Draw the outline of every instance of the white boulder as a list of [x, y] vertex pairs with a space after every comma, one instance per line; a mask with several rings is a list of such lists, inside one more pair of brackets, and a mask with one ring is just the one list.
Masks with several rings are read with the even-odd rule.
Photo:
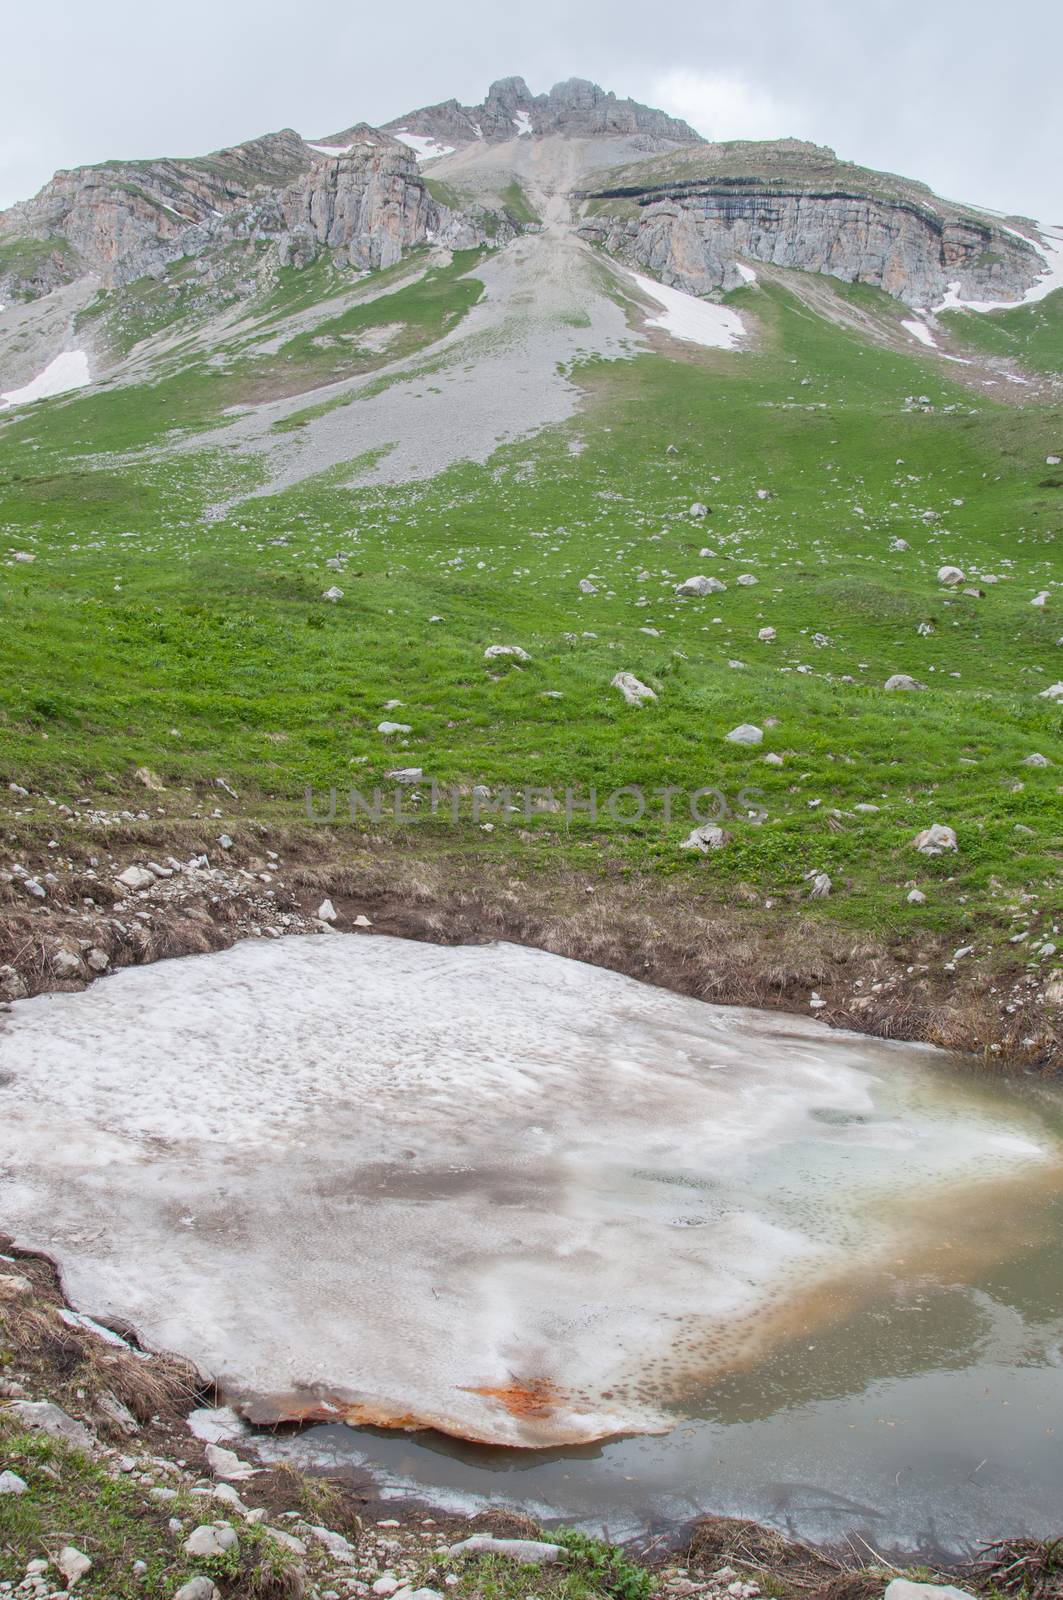
[[952, 827], [935, 823], [918, 833], [911, 842], [914, 849], [928, 856], [938, 856], [949, 850], [956, 850], [958, 846], [956, 833]]
[[236, 1532], [228, 1523], [219, 1522], [211, 1524], [203, 1524], [194, 1529], [184, 1542], [183, 1547], [185, 1554], [195, 1557], [207, 1558], [220, 1556], [232, 1551], [238, 1550], [238, 1538]]
[[726, 591], [726, 585], [715, 577], [702, 575], [695, 575], [675, 586], [675, 594], [680, 597], [702, 597], [709, 594]]
[[906, 674], [900, 673], [892, 675], [885, 683], [883, 688], [887, 691], [921, 691], [926, 689], [927, 685]]
[[763, 739], [763, 730], [755, 725], [749, 724], [740, 724], [725, 735], [726, 741], [747, 746], [754, 746], [760, 744]]
[[616, 674], [611, 681], [611, 686], [619, 690], [628, 704], [634, 706], [641, 706], [646, 703], [656, 701], [658, 697], [653, 689], [643, 683], [632, 672], [622, 671]]
[[678, 848], [685, 850], [694, 850], [703, 853], [723, 848], [730, 841], [731, 835], [715, 824], [706, 824], [694, 829]]
[[133, 891], [145, 890], [151, 887], [156, 880], [153, 874], [145, 868], [135, 865], [131, 865], [118, 875], [116, 880], [120, 885]]
[[491, 660], [508, 657], [521, 661], [531, 660], [529, 654], [521, 646], [496, 644], [486, 648], [484, 652], [484, 660]]

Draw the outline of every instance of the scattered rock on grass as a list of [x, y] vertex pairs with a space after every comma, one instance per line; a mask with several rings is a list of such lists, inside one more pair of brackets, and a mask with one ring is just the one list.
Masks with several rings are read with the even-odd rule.
[[529, 653], [520, 646], [495, 644], [486, 648], [484, 652], [484, 660], [491, 660], [508, 657], [521, 661], [530, 661]]
[[180, 1587], [173, 1595], [173, 1600], [221, 1600], [220, 1593], [210, 1578], [202, 1576], [198, 1576], [193, 1578]]
[[563, 1547], [550, 1543], [530, 1540], [497, 1538], [490, 1535], [475, 1535], [450, 1547], [448, 1554], [450, 1558], [465, 1555], [493, 1555], [504, 1556], [526, 1564], [548, 1564], [560, 1561]]
[[76, 1583], [92, 1569], [92, 1560], [74, 1546], [66, 1546], [61, 1550], [57, 1559], [57, 1565], [67, 1582], [68, 1588], [72, 1588]]
[[917, 834], [911, 842], [915, 849], [928, 856], [939, 856], [947, 850], [956, 850], [958, 846], [956, 832], [949, 826], [935, 823]]
[[921, 691], [926, 689], [927, 685], [906, 674], [899, 673], [892, 675], [885, 683], [883, 688], [887, 691]]
[[619, 690], [628, 704], [634, 706], [641, 706], [645, 703], [656, 701], [658, 697], [652, 689], [643, 683], [632, 673], [622, 670], [616, 674], [611, 681], [611, 686]]
[[89, 1452], [98, 1448], [99, 1442], [93, 1430], [83, 1423], [74, 1419], [52, 1402], [15, 1400], [9, 1403], [7, 1410], [10, 1415], [25, 1428], [62, 1441], [74, 1448]]
[[184, 1542], [183, 1549], [186, 1554], [194, 1557], [209, 1558], [223, 1555], [230, 1551], [237, 1551], [239, 1547], [237, 1533], [228, 1523], [203, 1524], [194, 1529]]
[[755, 725], [749, 724], [740, 724], [725, 735], [725, 739], [729, 742], [749, 746], [753, 746], [762, 742], [763, 736], [763, 730]]
[[708, 824], [694, 829], [687, 838], [681, 843], [680, 848], [686, 850], [696, 850], [702, 853], [723, 848], [729, 841], [732, 836], [716, 825]]
[[714, 593], [726, 591], [726, 585], [720, 580], [711, 576], [695, 575], [675, 586], [675, 594], [680, 597], [699, 597]]

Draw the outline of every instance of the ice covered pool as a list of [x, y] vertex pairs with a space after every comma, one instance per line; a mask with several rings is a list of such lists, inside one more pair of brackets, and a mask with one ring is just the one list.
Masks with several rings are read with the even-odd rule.
[[634, 1526], [711, 1509], [761, 1514], [814, 1537], [857, 1527], [891, 1546], [1029, 1528], [1047, 1532], [1063, 1486], [1063, 1361], [1061, 1357], [1062, 1115], [1048, 1093], [987, 1083], [932, 1052], [833, 1033], [812, 1020], [704, 1005], [574, 961], [507, 944], [445, 948], [383, 937], [334, 936], [245, 942], [229, 951], [121, 971], [85, 992], [20, 1001], [0, 1029], [0, 1227], [59, 1261], [71, 1301], [94, 1317], [131, 1324], [148, 1344], [189, 1355], [252, 1420], [316, 1420], [298, 1445], [371, 1467], [399, 1492], [503, 1495], [549, 1513]]

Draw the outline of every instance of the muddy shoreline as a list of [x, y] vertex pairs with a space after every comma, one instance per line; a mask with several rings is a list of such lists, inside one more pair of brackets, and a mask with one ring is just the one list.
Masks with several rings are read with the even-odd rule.
[[[91, 1432], [93, 1453], [116, 1476], [147, 1466], [159, 1481], [197, 1483], [199, 1493], [217, 1476], [207, 1442], [188, 1420], [194, 1413], [223, 1404], [223, 1397], [183, 1360], [141, 1349], [132, 1330], [115, 1329], [126, 1342], [124, 1349], [104, 1342], [98, 1329], [79, 1323], [65, 1296], [55, 1264], [43, 1253], [25, 1250], [0, 1231], [0, 1342], [8, 1355], [0, 1381], [0, 1455], [6, 1451], [5, 1430], [19, 1426], [13, 1408], [25, 1401], [49, 1401]], [[999, 1567], [1014, 1557], [1031, 1559], [1052, 1541], [1006, 1540], [1000, 1561], [996, 1546], [978, 1547], [964, 1560], [927, 1548], [914, 1557], [872, 1547], [858, 1537], [819, 1547], [744, 1518], [705, 1514], [647, 1531], [622, 1545], [629, 1558], [653, 1572], [655, 1593], [676, 1600], [720, 1589], [719, 1572], [753, 1583], [771, 1600], [796, 1600], [807, 1593], [829, 1600], [872, 1600], [892, 1577], [907, 1573], [923, 1581], [953, 1582], [993, 1599], [999, 1596]], [[364, 1541], [386, 1530], [390, 1558], [423, 1560], [422, 1540], [451, 1543], [484, 1532], [511, 1538], [549, 1538], [555, 1523], [541, 1524], [500, 1496], [489, 1507], [462, 1515], [433, 1504], [431, 1496], [383, 1492], [369, 1471], [315, 1469], [308, 1475], [292, 1467], [261, 1464], [253, 1432], [224, 1441], [255, 1467], [253, 1485], [236, 1486], [274, 1522], [290, 1516], [298, 1482], [325, 1481], [336, 1493], [333, 1520], [361, 1551]], [[301, 1430], [283, 1425], [268, 1432], [279, 1438]], [[22, 1292], [10, 1292], [10, 1274], [22, 1279]]]

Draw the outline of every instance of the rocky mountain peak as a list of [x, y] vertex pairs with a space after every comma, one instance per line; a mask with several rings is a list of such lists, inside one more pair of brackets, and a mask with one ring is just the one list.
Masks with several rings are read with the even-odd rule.
[[704, 141], [687, 123], [629, 99], [622, 99], [589, 80], [572, 78], [554, 85], [547, 94], [533, 95], [523, 77], [511, 76], [494, 81], [480, 106], [463, 106], [452, 100], [415, 111], [386, 125], [387, 129], [432, 139], [450, 147], [479, 139], [497, 143], [521, 136], [601, 137], [643, 135], [648, 138], [680, 144], [698, 144]]

